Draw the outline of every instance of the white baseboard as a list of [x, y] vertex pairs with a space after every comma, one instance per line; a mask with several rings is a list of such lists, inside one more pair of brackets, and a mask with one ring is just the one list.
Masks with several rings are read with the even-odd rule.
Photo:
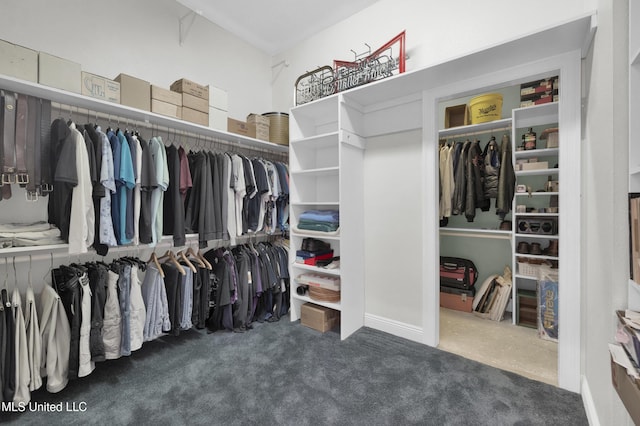
[[597, 412], [586, 376], [583, 375], [581, 382], [581, 394], [586, 413], [590, 426], [600, 426], [600, 422], [598, 417]]
[[400, 337], [420, 343], [424, 343], [425, 337], [424, 338], [423, 328], [413, 325], [386, 318], [371, 314], [365, 314], [364, 321], [365, 326]]

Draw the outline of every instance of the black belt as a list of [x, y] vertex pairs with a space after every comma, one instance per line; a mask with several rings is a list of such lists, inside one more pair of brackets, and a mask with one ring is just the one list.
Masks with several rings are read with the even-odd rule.
[[2, 109], [0, 113], [0, 146], [2, 147], [0, 183], [2, 194], [2, 198], [7, 199], [11, 198], [11, 185], [14, 181], [13, 175], [16, 171], [15, 166], [15, 125], [16, 105], [15, 96], [12, 94], [1, 92], [2, 104]]
[[15, 132], [15, 153], [16, 163], [15, 182], [19, 184], [21, 187], [25, 187], [29, 181], [29, 177], [26, 164], [27, 129], [28, 115], [28, 99], [26, 95], [18, 94], [16, 102], [17, 106]]
[[40, 158], [39, 147], [39, 127], [40, 108], [39, 99], [34, 97], [28, 96], [28, 106], [27, 135], [26, 142], [26, 168], [28, 177], [28, 181], [26, 185], [26, 198], [30, 201], [37, 201], [38, 195], [35, 187], [37, 180], [35, 175], [39, 168], [36, 165], [36, 151], [38, 160]]
[[41, 173], [40, 177], [36, 182], [40, 189], [40, 195], [46, 195], [53, 190], [53, 178], [51, 168], [51, 159], [54, 158], [54, 154], [51, 150], [51, 101], [43, 99], [41, 99], [40, 104], [40, 157], [36, 152], [36, 169], [40, 169]]

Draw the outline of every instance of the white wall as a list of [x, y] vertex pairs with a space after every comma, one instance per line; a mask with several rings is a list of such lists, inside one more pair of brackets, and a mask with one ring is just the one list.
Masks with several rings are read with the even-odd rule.
[[[375, 50], [402, 31], [406, 29], [407, 53], [411, 58], [407, 61], [407, 71], [418, 69], [494, 45], [499, 44], [505, 40], [525, 35], [550, 25], [561, 22], [596, 8], [596, 0], [543, 0], [526, 2], [507, 0], [495, 0], [482, 2], [474, 0], [425, 1], [421, 0], [381, 0], [358, 14], [311, 37], [296, 47], [274, 57], [273, 65], [285, 60], [289, 62], [289, 67], [278, 66], [274, 69], [273, 108], [277, 111], [287, 111], [293, 104], [293, 92], [295, 80], [304, 73], [325, 65], [333, 65], [333, 59], [353, 60], [352, 49], [359, 53], [364, 52], [368, 43]], [[539, 17], [545, 11], [545, 18]]]
[[271, 57], [233, 36], [219, 27], [200, 17], [196, 18], [182, 46], [179, 43], [178, 19], [187, 14], [188, 9], [173, 0], [113, 0], [109, 1], [81, 0], [50, 1], [45, 0], [2, 1], [1, 12], [0, 39], [43, 51], [80, 63], [85, 71], [113, 78], [120, 73], [127, 73], [166, 88], [174, 81], [184, 77], [205, 85], [210, 84], [228, 91], [229, 99], [229, 116], [244, 120], [249, 112], [263, 113], [271, 110]]
[[365, 152], [364, 172], [365, 190], [364, 220], [365, 240], [365, 309], [366, 313], [416, 326], [422, 326], [422, 287], [415, 284], [422, 283], [421, 268], [416, 266], [422, 264], [422, 201], [419, 196], [422, 176], [422, 131], [412, 131], [398, 134], [369, 138]]
[[583, 357], [584, 373], [597, 411], [600, 425], [631, 424], [624, 408], [611, 384], [607, 343], [613, 341], [617, 321], [614, 310], [626, 308], [628, 273], [628, 221], [627, 217], [628, 147], [628, 83], [627, 35], [628, 21], [626, 0], [598, 0], [598, 28], [593, 47], [585, 62], [585, 83], [588, 99], [583, 115], [585, 124], [583, 159], [583, 232], [584, 244], [582, 248], [584, 285], [583, 298]]

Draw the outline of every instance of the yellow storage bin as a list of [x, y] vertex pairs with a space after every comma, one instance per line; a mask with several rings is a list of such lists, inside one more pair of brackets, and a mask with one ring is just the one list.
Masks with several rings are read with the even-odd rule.
[[470, 100], [471, 124], [477, 124], [501, 119], [502, 115], [502, 108], [503, 98], [501, 94], [497, 93], [493, 93], [489, 94], [486, 94], [475, 97]]

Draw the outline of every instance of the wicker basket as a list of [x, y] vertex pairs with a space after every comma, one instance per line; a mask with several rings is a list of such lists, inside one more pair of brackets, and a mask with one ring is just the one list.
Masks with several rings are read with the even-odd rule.
[[538, 275], [538, 265], [536, 264], [532, 264], [525, 262], [518, 262], [518, 271], [520, 275], [528, 276], [533, 277], [537, 277]]
[[332, 302], [340, 302], [340, 292], [323, 288], [321, 287], [309, 286], [309, 294], [310, 298], [317, 301]]

